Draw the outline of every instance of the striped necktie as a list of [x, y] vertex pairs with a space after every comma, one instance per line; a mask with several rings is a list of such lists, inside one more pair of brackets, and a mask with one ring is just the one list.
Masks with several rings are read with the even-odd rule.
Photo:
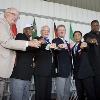
[[78, 48], [78, 44], [75, 44], [74, 49], [74, 54], [76, 54]]

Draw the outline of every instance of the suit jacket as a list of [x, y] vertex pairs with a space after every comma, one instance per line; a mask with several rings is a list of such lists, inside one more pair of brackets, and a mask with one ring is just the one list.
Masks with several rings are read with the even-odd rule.
[[[11, 78], [14, 78], [24, 80], [29, 80], [30, 81], [32, 77], [33, 73], [33, 63], [34, 51], [30, 50], [26, 51], [22, 51], [18, 50], [16, 52], [16, 60], [14, 68], [12, 73]], [[21, 33], [17, 34], [16, 39], [17, 40], [24, 40], [29, 41], [29, 38], [23, 33], [24, 34]]]
[[87, 56], [88, 52], [88, 48], [81, 49], [80, 47], [81, 43], [82, 42], [80, 42], [77, 47], [77, 50], [75, 54], [74, 51], [75, 45], [73, 46], [72, 51], [73, 63], [74, 67], [73, 70], [74, 78], [76, 78], [83, 79], [94, 75], [92, 68], [89, 62], [88, 55]]
[[34, 61], [35, 63], [34, 74], [40, 76], [51, 76], [51, 72], [52, 60], [52, 54], [51, 50], [46, 50], [46, 45], [47, 47], [48, 43], [44, 44], [42, 44], [40, 48], [36, 49], [34, 55], [35, 53]]
[[[54, 55], [54, 63], [52, 64], [55, 64], [53, 67], [57, 68], [57, 76], [60, 77], [68, 77], [70, 75], [71, 71], [72, 64], [71, 61], [71, 57], [69, 44], [68, 44], [66, 40], [66, 43], [68, 47], [68, 49], [61, 49], [57, 50], [59, 49], [53, 51]], [[59, 44], [63, 44], [64, 43], [62, 39], [58, 37], [58, 38], [53, 39], [52, 42], [52, 43], [56, 43], [57, 47]]]
[[[100, 32], [98, 32], [90, 31], [90, 32], [84, 35], [84, 39], [88, 44], [89, 49], [88, 52], [88, 57], [91, 65], [94, 73], [96, 76], [100, 76]], [[93, 38], [97, 39], [98, 45], [89, 43], [89, 40], [92, 39]]]
[[8, 23], [7, 23], [5, 19], [0, 19], [0, 77], [5, 78], [9, 78], [11, 75], [13, 70], [15, 59], [15, 51], [13, 50], [24, 50], [25, 52], [26, 48], [26, 41], [14, 40], [10, 33], [10, 27]]

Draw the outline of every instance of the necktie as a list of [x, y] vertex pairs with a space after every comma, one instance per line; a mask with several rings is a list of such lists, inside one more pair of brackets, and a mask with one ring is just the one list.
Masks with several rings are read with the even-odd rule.
[[12, 24], [10, 27], [11, 31], [11, 36], [12, 34], [13, 38], [15, 38], [17, 34], [17, 31], [16, 24]]
[[63, 40], [64, 44], [66, 44], [66, 40], [64, 38]]
[[47, 44], [50, 44], [50, 42], [48, 38], [44, 38]]
[[74, 54], [76, 54], [78, 48], [78, 44], [75, 44], [74, 50]]

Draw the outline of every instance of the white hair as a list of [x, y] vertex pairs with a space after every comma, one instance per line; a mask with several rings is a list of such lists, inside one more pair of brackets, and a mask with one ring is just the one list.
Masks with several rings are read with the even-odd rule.
[[10, 8], [5, 9], [4, 14], [5, 15], [10, 12], [10, 13], [14, 13], [19, 16], [19, 11], [15, 8], [12, 7]]
[[46, 28], [48, 28], [50, 32], [50, 29], [48, 25], [45, 25], [41, 27], [41, 32]]

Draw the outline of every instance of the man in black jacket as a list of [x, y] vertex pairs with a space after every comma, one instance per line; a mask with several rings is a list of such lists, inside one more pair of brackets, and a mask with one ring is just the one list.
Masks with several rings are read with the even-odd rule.
[[[30, 92], [29, 93], [30, 83], [33, 73], [33, 58], [34, 54], [33, 51], [23, 51], [17, 50], [16, 53], [16, 59], [15, 64], [11, 77], [11, 82], [10, 86], [11, 94], [11, 100], [29, 100]], [[32, 31], [30, 27], [26, 27], [25, 29], [24, 27], [23, 34], [21, 33], [17, 34], [16, 39], [17, 40], [23, 40], [30, 41], [30, 37], [32, 36]]]
[[100, 26], [98, 20], [93, 20], [91, 23], [91, 31], [88, 33], [84, 35], [84, 40], [88, 43], [89, 49], [89, 50], [88, 54], [90, 63], [92, 67], [92, 69], [94, 73], [94, 81], [96, 94], [97, 100], [100, 100], [100, 31], [99, 30]]
[[57, 30], [58, 38], [53, 39], [52, 42], [53, 43], [55, 43], [57, 47], [53, 52], [54, 52], [54, 61], [57, 61], [53, 63], [55, 63], [55, 67], [57, 70], [56, 86], [57, 92], [57, 100], [69, 100], [70, 92], [70, 81], [71, 69], [72, 63], [71, 65], [71, 60], [70, 49], [69, 45], [65, 39], [64, 39], [66, 32], [65, 26], [63, 25], [59, 25], [57, 28]]
[[51, 100], [51, 96], [52, 80], [51, 74], [52, 58], [52, 53], [50, 49], [50, 47], [53, 47], [52, 43], [51, 45], [49, 40], [48, 38], [50, 30], [51, 29], [47, 26], [43, 26], [41, 29], [41, 37], [36, 38], [41, 41], [41, 38], [43, 42], [42, 43], [41, 47], [36, 50], [35, 53], [34, 61], [35, 63], [34, 74], [35, 90], [35, 100]]
[[75, 31], [73, 35], [75, 42], [76, 42], [72, 49], [73, 65], [73, 71], [75, 82], [77, 92], [78, 100], [86, 100], [84, 93], [85, 95], [86, 93], [87, 100], [96, 100], [94, 85], [93, 78], [94, 74], [93, 73], [92, 68], [88, 59], [87, 51], [88, 51], [87, 43], [81, 42], [82, 37], [82, 33], [79, 31]]

